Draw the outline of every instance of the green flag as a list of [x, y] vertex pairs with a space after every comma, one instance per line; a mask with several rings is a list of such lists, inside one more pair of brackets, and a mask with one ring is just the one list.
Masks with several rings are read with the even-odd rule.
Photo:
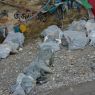
[[91, 9], [92, 7], [88, 2], [88, 0], [81, 0], [82, 5], [87, 9]]

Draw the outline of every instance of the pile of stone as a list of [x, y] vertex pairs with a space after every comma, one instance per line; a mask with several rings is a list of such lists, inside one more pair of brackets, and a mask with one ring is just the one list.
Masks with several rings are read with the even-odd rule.
[[[24, 41], [24, 37], [23, 33], [17, 32], [17, 34], [14, 30], [14, 26], [12, 25], [8, 25], [7, 29], [8, 31], [8, 32], [7, 36], [3, 36], [5, 37], [5, 41], [4, 39], [3, 43], [0, 44], [0, 59], [3, 59], [8, 57], [10, 53], [17, 53], [19, 48], [21, 47], [22, 48]], [[6, 31], [3, 30], [2, 32], [4, 33]]]
[[42, 34], [44, 37], [44, 41], [43, 43], [39, 45], [38, 52], [36, 56], [30, 65], [26, 68], [25, 68], [23, 72], [18, 75], [17, 80], [15, 85], [11, 86], [11, 91], [13, 94], [14, 95], [26, 95], [30, 93], [30, 92], [33, 88], [34, 87], [35, 87], [37, 82], [40, 82], [36, 80], [40, 80], [41, 84], [42, 83], [41, 79], [44, 79], [46, 75], [46, 74], [51, 73], [52, 73], [52, 70], [50, 68], [53, 64], [53, 57], [54, 53], [60, 49], [60, 45], [59, 41], [62, 39], [60, 39], [62, 32], [56, 25], [52, 25], [42, 32]]

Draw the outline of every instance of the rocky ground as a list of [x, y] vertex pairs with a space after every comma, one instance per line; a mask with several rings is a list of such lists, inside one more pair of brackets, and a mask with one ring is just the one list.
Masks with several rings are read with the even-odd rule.
[[[51, 68], [53, 72], [52, 74], [47, 75], [47, 82], [41, 85], [37, 85], [33, 90], [33, 92], [30, 92], [34, 95], [54, 95], [52, 94], [48, 94], [50, 90], [54, 90], [56, 88], [67, 86], [69, 87], [75, 85], [89, 81], [93, 81], [95, 78], [95, 48], [87, 46], [84, 50], [68, 51], [64, 46], [60, 51], [56, 52], [56, 53], [54, 57], [54, 67], [51, 67]], [[33, 41], [29, 41], [29, 43], [24, 45], [23, 51], [21, 51], [17, 54], [11, 55], [6, 59], [1, 60], [0, 63], [0, 95], [10, 95], [9, 92], [9, 88], [11, 84], [15, 83], [17, 77], [19, 73], [23, 71], [23, 69], [31, 63], [36, 54], [38, 45], [38, 43], [41, 41], [38, 39]], [[58, 95], [57, 93], [56, 95]]]
[[[95, 95], [95, 81], [90, 81], [92, 82], [87, 82], [76, 85], [72, 86], [64, 87], [64, 86], [51, 90], [48, 91], [44, 93], [39, 94], [41, 95]], [[48, 94], [46, 94], [46, 93], [47, 93]]]
[[[89, 84], [93, 86], [92, 87], [93, 88], [95, 88], [94, 84], [95, 82], [95, 81], [90, 83], [87, 81], [91, 81], [95, 80], [95, 48], [87, 46], [84, 50], [69, 51], [64, 47], [59, 51], [55, 53], [54, 60], [54, 66], [52, 67], [51, 68], [53, 72], [52, 74], [47, 75], [47, 82], [41, 85], [37, 85], [30, 94], [30, 95], [34, 94], [32, 95], [78, 95], [76, 94], [69, 93], [66, 89], [64, 89], [65, 86], [72, 91], [72, 88], [69, 87], [72, 87], [74, 85], [78, 85], [78, 83], [80, 87], [81, 86], [80, 83], [83, 83], [87, 82], [86, 84]], [[27, 44], [25, 43], [23, 50], [24, 51], [21, 51], [17, 54], [10, 55], [8, 58], [0, 60], [0, 95], [10, 95], [9, 92], [10, 85], [14, 84], [19, 73], [23, 71], [23, 69], [31, 63], [36, 54], [37, 50], [38, 44], [40, 41], [40, 39], [33, 40], [31, 39]], [[44, 23], [42, 24], [39, 23], [39, 27], [36, 27], [35, 29], [35, 31], [39, 31], [36, 29], [40, 29], [40, 27], [44, 26]], [[93, 91], [93, 94], [87, 94], [89, 93], [83, 94], [78, 94], [81, 95], [95, 95], [95, 91]], [[0, 8], [2, 7], [2, 8], [6, 9], [8, 8], [9, 10], [9, 6], [6, 8], [6, 7], [2, 5]], [[33, 22], [32, 26], [32, 31], [35, 25]], [[83, 85], [82, 92], [83, 91], [85, 87]], [[62, 93], [63, 91], [67, 91], [66, 93]], [[90, 85], [86, 85], [86, 86], [91, 87]], [[86, 90], [86, 91], [90, 88], [84, 90]], [[48, 20], [46, 23], [49, 22]], [[74, 86], [75, 89], [76, 86]], [[79, 90], [80, 91], [81, 93], [81, 90]], [[38, 22], [37, 23], [38, 25]], [[38, 32], [37, 33], [38, 35]], [[34, 34], [33, 35], [34, 37]], [[77, 94], [77, 91], [76, 92]]]
[[[42, 85], [37, 87], [35, 93], [36, 91], [37, 95], [53, 95], [51, 94], [46, 94], [49, 93], [48, 91], [52, 90], [56, 88], [58, 88], [62, 86], [66, 86], [71, 87], [69, 86], [75, 85], [89, 81], [93, 81], [95, 78], [95, 49], [93, 47], [89, 47], [89, 46], [87, 47], [83, 50], [69, 51], [65, 48], [62, 49], [55, 54], [54, 63], [54, 67], [52, 68], [53, 72], [53, 74], [51, 74], [48, 78], [48, 82]], [[45, 93], [43, 92], [47, 92], [48, 93]], [[57, 93], [56, 95], [58, 95]], [[40, 93], [42, 94], [39, 94]]]
[[30, 64], [32, 60], [36, 53], [37, 49], [37, 42], [39, 42], [35, 40], [34, 42], [32, 39], [31, 43], [28, 44], [24, 46], [23, 51], [21, 51], [17, 54], [10, 55], [7, 59], [2, 59], [0, 62], [0, 95], [9, 95], [9, 88], [11, 84], [14, 84], [19, 73], [23, 71], [24, 68]]

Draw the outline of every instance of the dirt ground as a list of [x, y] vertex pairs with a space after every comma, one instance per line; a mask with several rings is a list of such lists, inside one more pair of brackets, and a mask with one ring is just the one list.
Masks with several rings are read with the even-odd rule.
[[38, 40], [36, 43], [36, 39], [34, 42], [32, 39], [31, 43], [28, 44], [24, 46], [23, 51], [22, 51], [17, 54], [11, 55], [7, 58], [6, 59], [2, 59], [0, 62], [0, 95], [9, 95], [9, 88], [11, 84], [14, 84], [19, 73], [23, 71], [24, 67], [28, 66], [31, 62], [36, 53], [35, 54], [37, 47], [36, 49], [37, 45]]
[[42, 93], [39, 95], [95, 95], [95, 81], [90, 81], [92, 82], [87, 82], [76, 85], [68, 87], [65, 87], [63, 86], [57, 89], [50, 90], [46, 93], [48, 94], [45, 94], [46, 92], [44, 94]]
[[[62, 91], [62, 89], [60, 93], [60, 90], [59, 88], [59, 94], [47, 94], [50, 92], [48, 91], [53, 91], [56, 87], [56, 89], [61, 87], [66, 87], [64, 86], [70, 87], [74, 85], [77, 85], [81, 83], [85, 83], [86, 82], [95, 80], [95, 48], [91, 47], [87, 46], [89, 47], [87, 47], [83, 50], [69, 51], [65, 48], [62, 49], [55, 54], [54, 63], [54, 67], [52, 69], [54, 73], [49, 76], [48, 78], [48, 82], [42, 85], [37, 87], [35, 93], [37, 94], [35, 95], [61, 95]], [[74, 95], [72, 94], [71, 94], [69, 95]], [[92, 86], [95, 88], [93, 85]], [[63, 95], [65, 95], [64, 93]]]
[[[57, 94], [47, 94], [53, 90], [62, 87], [62, 88], [66, 86], [69, 87], [82, 83], [95, 80], [95, 48], [87, 46], [84, 50], [69, 51], [64, 47], [59, 51], [55, 53], [54, 62], [54, 67], [51, 68], [53, 72], [53, 74], [51, 74], [47, 75], [47, 82], [41, 85], [37, 85], [30, 94], [37, 95], [59, 95]], [[38, 45], [40, 43], [40, 39], [36, 39], [38, 40], [33, 40], [30, 42], [24, 45], [23, 51], [22, 51], [17, 54], [11, 55], [7, 58], [0, 61], [0, 95], [10, 95], [9, 92], [10, 85], [14, 84], [19, 73], [23, 71], [23, 69], [31, 63], [36, 54]], [[60, 94], [61, 95], [61, 91]], [[63, 95], [65, 95], [64, 93]], [[72, 93], [71, 95], [73, 95]]]
[[[89, 88], [89, 84], [90, 85], [92, 85], [92, 88], [95, 88], [94, 84], [95, 82], [95, 81], [92, 80], [95, 80], [95, 48], [93, 47], [88, 46], [82, 50], [68, 51], [67, 48], [63, 47], [62, 47], [60, 51], [56, 52], [54, 58], [54, 67], [51, 67], [53, 74], [51, 74], [47, 75], [47, 82], [41, 85], [37, 85], [30, 94], [31, 95], [76, 95], [78, 94], [73, 93], [69, 93], [69, 89], [71, 89], [72, 92], [72, 88], [69, 87], [74, 87], [79, 88], [77, 87], [82, 84], [86, 85], [86, 86], [82, 86], [83, 88], [83, 90], [87, 85], [88, 87], [85, 91], [86, 94], [84, 94], [80, 93], [79, 95], [95, 95], [95, 91], [90, 90], [89, 92], [93, 91], [93, 94], [90, 94], [86, 92]], [[10, 86], [16, 82], [16, 79], [19, 73], [21, 73], [25, 67], [29, 65], [32, 61], [36, 54], [38, 45], [41, 41], [38, 37], [40, 33], [38, 34], [39, 30], [40, 32], [49, 25], [54, 24], [56, 23], [52, 23], [50, 22], [54, 21], [51, 17], [50, 21], [47, 20], [46, 24], [44, 23], [40, 23], [38, 20], [34, 25], [35, 21], [32, 22], [32, 24], [30, 24], [31, 29], [30, 30], [26, 35], [26, 39], [28, 37], [29, 40], [26, 42], [23, 48], [23, 51], [21, 51], [17, 54], [10, 55], [8, 58], [0, 60], [0, 95], [10, 95], [9, 93], [10, 89], [9, 91]], [[35, 32], [37, 35], [33, 38], [37, 38], [35, 40], [31, 39], [30, 39], [30, 38], [34, 36]], [[67, 88], [67, 92], [66, 93], [66, 89], [63, 88], [65, 87]], [[38, 25], [39, 22], [39, 26], [35, 27], [34, 26]], [[92, 82], [88, 82], [89, 81], [94, 81]], [[5, 7], [3, 6], [3, 8], [7, 8]], [[77, 92], [76, 90], [73, 91]], [[80, 92], [82, 91], [80, 90], [79, 90]], [[86, 81], [87, 83], [85, 84]], [[74, 86], [75, 85], [76, 85], [78, 86]], [[64, 94], [63, 92], [64, 90]]]

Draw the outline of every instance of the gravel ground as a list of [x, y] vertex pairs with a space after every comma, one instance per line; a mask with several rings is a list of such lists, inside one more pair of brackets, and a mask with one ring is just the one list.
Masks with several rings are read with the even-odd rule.
[[90, 81], [92, 82], [87, 82], [76, 85], [72, 86], [66, 87], [63, 86], [56, 89], [50, 90], [49, 90], [47, 94], [42, 93], [39, 95], [95, 95], [95, 81]]
[[[54, 67], [51, 67], [51, 68], [53, 72], [52, 74], [47, 75], [47, 82], [41, 85], [37, 85], [33, 90], [34, 91], [30, 93], [35, 93], [35, 95], [46, 95], [48, 94], [44, 92], [48, 92], [50, 90], [61, 87], [62, 86], [70, 86], [89, 81], [93, 81], [95, 78], [95, 48], [87, 46], [84, 50], [69, 51], [65, 48], [63, 48], [59, 51], [55, 53], [54, 60]], [[16, 79], [19, 73], [23, 71], [24, 68], [30, 64], [35, 56], [37, 51], [37, 47], [39, 42], [39, 39], [36, 40], [31, 42], [24, 46], [23, 51], [21, 51], [17, 54], [11, 55], [6, 59], [1, 60], [0, 63], [0, 95], [9, 95], [9, 89], [10, 85], [16, 82]]]
[[32, 61], [32, 60], [34, 57], [36, 53], [37, 49], [37, 44], [38, 40], [34, 41], [33, 43], [33, 41], [30, 43], [24, 46], [23, 51], [21, 51], [17, 54], [11, 55], [6, 59], [1, 60], [0, 63], [0, 95], [9, 95], [9, 89], [10, 85], [15, 83], [16, 81], [16, 79], [19, 73], [23, 71], [24, 67], [28, 66]]
[[[53, 74], [47, 76], [48, 78], [48, 82], [44, 84], [39, 86], [39, 85], [36, 87], [32, 93], [36, 95], [51, 95], [53, 94], [48, 94], [50, 90], [54, 90], [52, 89], [58, 88], [62, 86], [64, 87], [65, 86], [70, 86], [68, 87], [75, 85], [86, 82], [95, 80], [95, 48], [91, 47], [87, 46], [89, 47], [87, 47], [83, 50], [69, 51], [68, 50], [64, 48], [57, 52], [56, 52], [54, 60], [54, 67], [50, 68], [53, 70]], [[55, 94], [58, 95], [60, 94]]]
[[[87, 46], [84, 50], [69, 51], [65, 48], [63, 48], [55, 54], [54, 59], [54, 67], [51, 67], [53, 74], [51, 74], [47, 75], [47, 82], [41, 85], [37, 85], [30, 94], [33, 93], [33, 95], [57, 95], [61, 95], [60, 89], [58, 94], [57, 93], [51, 94], [48, 92], [50, 91], [54, 89], [55, 89], [54, 91], [58, 88], [66, 86], [71, 87], [71, 86], [86, 82], [95, 80], [95, 48]], [[0, 63], [0, 95], [10, 95], [9, 93], [9, 89], [10, 85], [15, 83], [16, 81], [16, 79], [19, 73], [23, 71], [24, 68], [30, 64], [35, 56], [37, 51], [37, 47], [38, 45], [39, 39], [36, 40], [24, 45], [23, 51], [21, 51], [17, 54], [11, 55], [6, 59], [1, 60]], [[6, 7], [2, 5], [1, 7], [5, 9], [7, 9]], [[65, 95], [70, 95], [71, 94], [67, 94]], [[61, 91], [64, 90], [63, 88]], [[94, 94], [92, 95], [95, 95], [95, 91]], [[66, 94], [61, 94], [63, 95], [64, 95]], [[87, 95], [89, 94], [84, 94]], [[71, 95], [73, 95], [72, 93]], [[75, 93], [74, 95], [76, 95]], [[91, 95], [90, 93], [89, 95]], [[8, 8], [9, 10], [9, 7]]]

